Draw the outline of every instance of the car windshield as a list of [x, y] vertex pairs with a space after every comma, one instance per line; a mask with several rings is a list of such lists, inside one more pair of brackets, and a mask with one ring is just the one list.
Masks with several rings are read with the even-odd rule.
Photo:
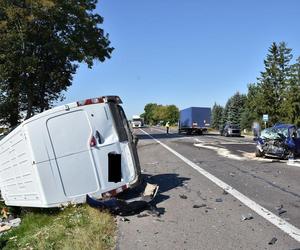
[[267, 128], [261, 132], [261, 137], [265, 139], [280, 139], [288, 137], [288, 128]]
[[239, 129], [239, 126], [237, 125], [230, 125], [230, 128], [235, 129]]

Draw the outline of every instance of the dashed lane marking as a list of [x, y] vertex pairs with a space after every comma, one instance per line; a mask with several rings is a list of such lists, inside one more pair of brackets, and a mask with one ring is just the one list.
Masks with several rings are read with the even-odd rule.
[[200, 167], [190, 160], [160, 141], [156, 139], [145, 131], [140, 129], [143, 133], [147, 135], [162, 146], [179, 158], [195, 170], [207, 178], [221, 188], [225, 190], [245, 205], [274, 225], [293, 238], [299, 242], [300, 242], [300, 229], [282, 219], [257, 203], [229, 185]]

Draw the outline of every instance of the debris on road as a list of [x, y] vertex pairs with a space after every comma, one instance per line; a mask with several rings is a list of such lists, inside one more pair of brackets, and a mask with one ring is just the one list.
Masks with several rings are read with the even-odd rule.
[[129, 222], [130, 220], [129, 219], [125, 217], [121, 217], [120, 220], [121, 221], [125, 222]]
[[282, 214], [287, 212], [287, 210], [282, 210], [278, 211], [278, 214], [281, 215], [282, 215]]
[[214, 201], [219, 202], [223, 202], [223, 199], [221, 198], [216, 198], [216, 200]]
[[231, 172], [228, 174], [233, 177], [235, 176], [235, 173]]
[[274, 245], [276, 243], [277, 239], [276, 237], [273, 237], [269, 242], [268, 244], [270, 245]]
[[178, 196], [182, 199], [187, 199], [187, 196], [183, 194]]
[[146, 211], [153, 216], [161, 217], [159, 216], [164, 212], [164, 208], [158, 208], [154, 205], [151, 205], [149, 210]]
[[229, 193], [224, 189], [222, 194], [225, 195], [227, 195]]
[[252, 214], [249, 213], [249, 214], [245, 216], [246, 215], [242, 215], [241, 218], [242, 221], [246, 220], [250, 220], [254, 218], [252, 215]]
[[202, 204], [198, 205], [197, 204], [193, 205], [193, 208], [199, 208], [206, 207], [206, 204]]
[[136, 216], [139, 218], [147, 217], [150, 215], [147, 213], [141, 213]]
[[92, 207], [106, 209], [108, 209], [111, 213], [121, 215], [132, 215], [146, 208], [152, 201], [155, 197], [158, 191], [158, 185], [152, 184], [147, 183], [143, 193], [141, 196], [127, 200], [118, 199], [114, 197], [108, 199], [98, 200], [94, 198], [87, 195], [86, 202]]
[[278, 212], [278, 214], [279, 216], [287, 212], [288, 211], [283, 209], [283, 205], [281, 204], [280, 206], [276, 207], [276, 208]]

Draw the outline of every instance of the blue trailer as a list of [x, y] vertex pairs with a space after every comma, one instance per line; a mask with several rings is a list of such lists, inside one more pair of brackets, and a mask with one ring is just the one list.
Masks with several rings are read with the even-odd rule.
[[188, 134], [198, 134], [200, 135], [207, 131], [207, 129], [210, 125], [211, 119], [211, 108], [205, 107], [189, 107], [191, 108], [187, 108], [180, 111], [178, 129], [178, 133], [185, 132]]

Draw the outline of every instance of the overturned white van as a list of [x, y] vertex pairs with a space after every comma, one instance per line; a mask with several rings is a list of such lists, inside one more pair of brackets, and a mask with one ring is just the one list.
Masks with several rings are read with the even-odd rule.
[[55, 207], [71, 203], [82, 203], [86, 201], [87, 195], [97, 199], [107, 196], [112, 196], [139, 183], [140, 167], [135, 145], [124, 111], [120, 105], [122, 100], [117, 96], [106, 96], [72, 103], [51, 109], [37, 115], [23, 122], [16, 128], [0, 141], [0, 183], [1, 193], [6, 205], [17, 206], [42, 207]]

